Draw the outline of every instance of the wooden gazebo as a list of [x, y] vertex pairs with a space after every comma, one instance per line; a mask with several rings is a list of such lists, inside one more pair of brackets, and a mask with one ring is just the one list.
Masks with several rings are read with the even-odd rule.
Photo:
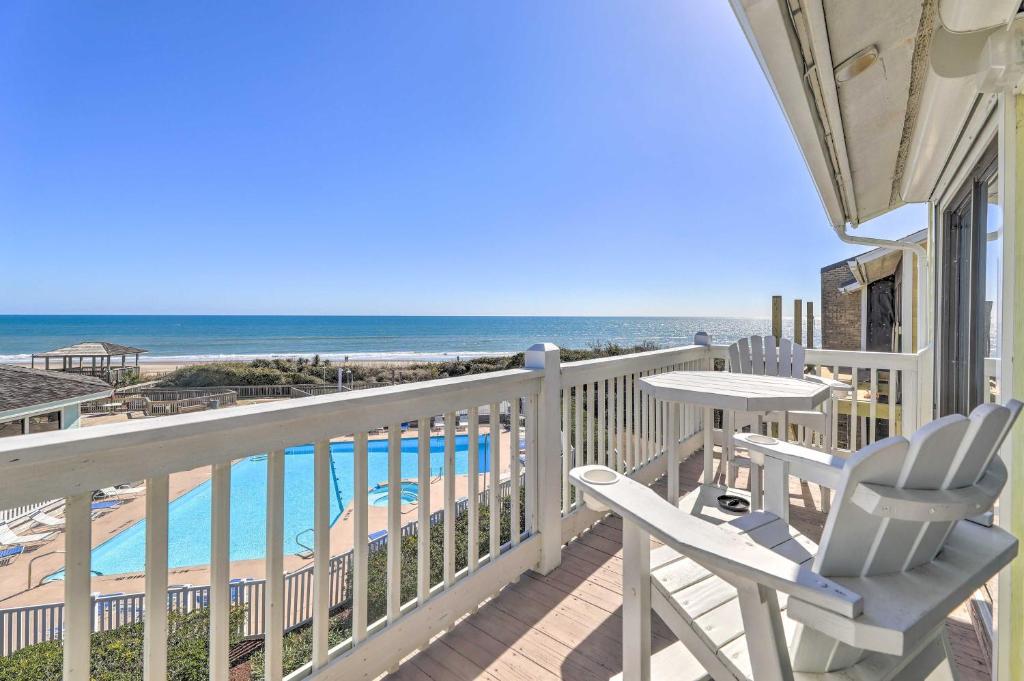
[[[31, 355], [31, 365], [34, 369], [36, 358], [43, 360], [45, 369], [84, 374], [101, 378], [112, 384], [120, 383], [129, 376], [137, 376], [139, 372], [139, 356], [148, 350], [104, 341], [86, 341], [65, 347]], [[128, 360], [129, 356], [134, 356], [134, 363], [129, 365]], [[115, 361], [120, 357], [120, 363]]]

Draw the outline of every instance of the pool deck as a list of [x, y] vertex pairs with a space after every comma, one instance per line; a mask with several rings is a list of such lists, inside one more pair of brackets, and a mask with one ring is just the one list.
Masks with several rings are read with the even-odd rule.
[[[62, 580], [39, 585], [44, 577], [64, 568], [64, 533], [60, 530], [53, 539], [41, 546], [28, 550], [9, 565], [0, 567], [0, 608], [60, 602], [64, 599]], [[140, 494], [94, 520], [92, 526], [92, 544], [94, 548], [145, 517], [145, 496]], [[103, 594], [119, 592], [134, 593], [145, 591], [143, 572], [92, 577], [91, 590]], [[336, 555], [350, 550], [354, 543], [354, 524], [351, 508], [346, 508], [331, 530], [331, 554]], [[170, 497], [172, 501], [209, 479], [210, 467], [204, 467], [170, 475]], [[169, 584], [209, 584], [209, 565], [169, 569]], [[231, 578], [261, 578], [265, 576], [263, 559], [231, 562]], [[372, 506], [368, 507], [368, 529], [370, 533], [387, 528], [387, 506]], [[511, 433], [501, 432], [501, 469], [507, 478], [510, 462]], [[441, 510], [443, 506], [443, 478], [435, 478], [431, 485], [431, 511]], [[284, 569], [289, 573], [309, 564], [310, 560], [286, 554], [284, 558]], [[402, 525], [418, 518], [418, 504], [402, 504]], [[468, 475], [457, 475], [455, 498], [466, 496], [468, 489]], [[22, 533], [43, 531], [14, 524], [15, 529]], [[405, 438], [417, 436], [416, 429], [411, 429], [402, 434]], [[94, 425], [111, 421], [96, 419], [88, 424]], [[28, 588], [30, 562], [33, 588]], [[485, 476], [481, 474], [479, 485], [483, 489]], [[346, 436], [332, 441], [350, 441]], [[481, 434], [486, 433], [486, 426], [481, 426]], [[465, 434], [465, 429], [459, 429], [458, 434]]]

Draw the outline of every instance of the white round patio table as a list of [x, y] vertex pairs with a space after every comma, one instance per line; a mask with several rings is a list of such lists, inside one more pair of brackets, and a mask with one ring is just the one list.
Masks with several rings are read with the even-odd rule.
[[[781, 433], [787, 432], [788, 420], [784, 415], [790, 411], [813, 410], [830, 396], [830, 387], [826, 384], [797, 378], [712, 371], [674, 371], [640, 378], [640, 391], [664, 402], [695, 405], [704, 408], [704, 485], [714, 484], [713, 433], [708, 424], [713, 424], [713, 409], [722, 409], [725, 438], [723, 449], [723, 462], [731, 461], [733, 452], [732, 430], [733, 416], [736, 411], [758, 413], [777, 411], [784, 413]], [[760, 505], [760, 476], [751, 470], [751, 483], [752, 501], [756, 507]], [[678, 501], [678, 472], [669, 471], [669, 495], [673, 502]], [[734, 481], [734, 475], [728, 474], [727, 479]]]

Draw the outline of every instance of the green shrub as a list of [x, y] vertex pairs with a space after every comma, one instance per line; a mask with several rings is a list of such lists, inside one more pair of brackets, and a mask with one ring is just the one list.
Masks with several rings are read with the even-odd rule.
[[[199, 609], [187, 614], [169, 613], [168, 658], [168, 678], [172, 681], [204, 681], [208, 679], [209, 609]], [[91, 634], [91, 681], [135, 681], [142, 678], [144, 625], [140, 623]], [[48, 681], [62, 677], [63, 657], [63, 644], [57, 640], [28, 647], [0, 660], [0, 681]], [[233, 607], [230, 614], [231, 631], [239, 632], [246, 616], [246, 606]], [[239, 635], [233, 634], [231, 642], [237, 642]]]
[[[339, 367], [316, 355], [311, 359], [256, 359], [249, 362], [224, 362], [183, 367], [162, 377], [159, 386], [190, 388], [236, 385], [337, 384]], [[522, 367], [524, 363], [524, 352], [508, 356], [471, 358], [440, 362], [428, 362], [411, 364], [357, 363], [344, 366], [346, 380], [371, 383], [404, 383], [484, 373]], [[653, 350], [659, 347], [651, 342], [629, 346], [606, 343], [587, 349], [561, 349], [560, 354], [562, 363]]]

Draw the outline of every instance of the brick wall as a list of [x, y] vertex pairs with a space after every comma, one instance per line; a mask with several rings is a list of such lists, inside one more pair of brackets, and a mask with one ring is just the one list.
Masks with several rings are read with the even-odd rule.
[[839, 288], [855, 281], [845, 260], [821, 268], [821, 313], [822, 345], [823, 349], [848, 350], [859, 350], [861, 345], [860, 312], [860, 293], [840, 294]]

